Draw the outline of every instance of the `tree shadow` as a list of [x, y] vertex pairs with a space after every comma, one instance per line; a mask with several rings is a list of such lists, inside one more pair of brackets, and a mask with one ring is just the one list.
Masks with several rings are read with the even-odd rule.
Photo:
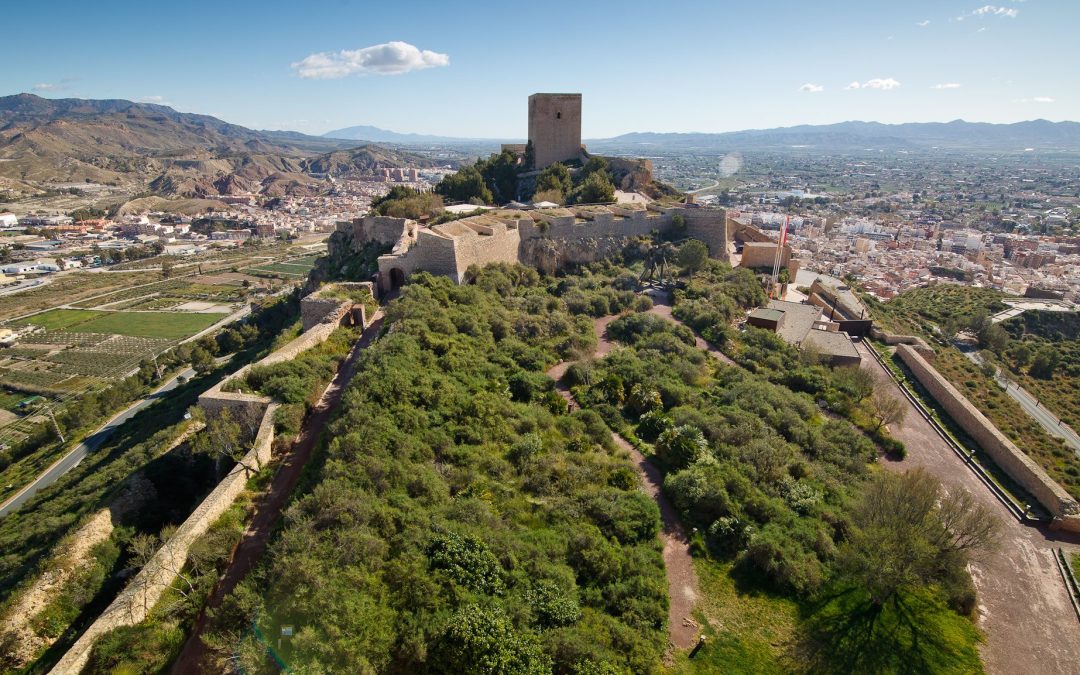
[[901, 591], [881, 605], [874, 604], [865, 590], [854, 587], [828, 590], [807, 606], [807, 637], [800, 650], [807, 659], [810, 672], [826, 673], [897, 673], [968, 672], [979, 664], [974, 644], [978, 641], [978, 633], [968, 620], [952, 612], [928, 590]]

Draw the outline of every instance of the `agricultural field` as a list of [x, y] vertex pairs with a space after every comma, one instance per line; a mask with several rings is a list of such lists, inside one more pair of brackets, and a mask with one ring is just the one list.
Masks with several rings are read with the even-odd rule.
[[33, 289], [17, 293], [0, 296], [0, 321], [9, 320], [32, 313], [50, 309], [64, 304], [75, 303], [97, 296], [125, 289], [136, 291], [135, 287], [162, 280], [161, 271], [149, 272], [114, 274], [99, 272], [79, 271], [50, 276], [45, 284]]
[[101, 311], [57, 309], [27, 318], [26, 323], [40, 326], [48, 331], [59, 331], [173, 340], [186, 338], [220, 321], [222, 317], [219, 313], [144, 312], [126, 311]]
[[280, 262], [257, 265], [247, 269], [252, 273], [258, 275], [280, 275], [287, 278], [294, 278], [298, 279], [306, 277], [314, 266], [316, 260], [321, 256], [313, 255], [299, 257]]

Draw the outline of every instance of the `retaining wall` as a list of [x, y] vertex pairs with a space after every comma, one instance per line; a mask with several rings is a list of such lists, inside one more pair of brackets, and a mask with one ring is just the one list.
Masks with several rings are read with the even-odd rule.
[[203, 501], [116, 598], [72, 646], [51, 672], [66, 675], [79, 673], [87, 662], [93, 645], [98, 637], [117, 627], [135, 625], [146, 617], [182, 568], [192, 545], [232, 504], [245, 487], [248, 480], [257, 470], [269, 462], [274, 438], [273, 416], [278, 404], [270, 403], [264, 412], [253, 447]]
[[870, 336], [874, 339], [882, 342], [887, 345], [893, 346], [902, 344], [912, 346], [922, 357], [928, 361], [933, 361], [935, 357], [935, 353], [928, 343], [920, 337], [908, 335], [901, 335], [889, 333], [873, 325], [870, 330]]
[[897, 353], [919, 381], [946, 411], [1010, 477], [1031, 494], [1057, 521], [1059, 527], [1080, 531], [1080, 504], [1057, 483], [1036, 463], [1003, 434], [962, 394], [937, 371], [912, 345], [900, 344], [897, 348]]

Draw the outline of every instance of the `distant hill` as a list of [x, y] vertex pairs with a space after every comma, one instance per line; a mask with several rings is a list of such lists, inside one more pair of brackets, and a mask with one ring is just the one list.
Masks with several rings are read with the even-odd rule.
[[335, 130], [323, 134], [323, 138], [339, 139], [362, 140], [378, 143], [389, 143], [407, 145], [420, 145], [424, 144], [449, 145], [472, 144], [479, 142], [497, 143], [502, 142], [523, 142], [523, 140], [484, 139], [395, 132], [368, 125], [358, 125]]
[[[256, 131], [209, 116], [177, 112], [170, 107], [119, 100], [47, 99], [28, 94], [0, 97], [0, 179], [37, 183], [100, 182], [146, 189], [163, 195], [199, 198], [216, 194], [233, 194], [251, 191], [270, 195], [315, 193], [324, 187], [308, 175], [310, 165], [339, 163], [344, 168], [349, 163], [336, 154], [363, 145], [356, 141], [310, 136], [296, 132]], [[348, 173], [369, 173], [378, 166], [428, 166], [427, 160], [388, 149], [368, 146], [358, 149]]]
[[[798, 145], [829, 152], [859, 151], [869, 149], [944, 149], [1019, 153], [1027, 148], [1054, 151], [1080, 151], [1080, 123], [1037, 120], [1008, 124], [973, 123], [957, 120], [945, 123], [922, 123], [888, 124], [854, 121], [825, 125], [810, 125], [720, 133], [677, 133], [635, 132], [614, 137], [584, 140], [589, 149], [596, 152], [640, 152], [645, 154], [658, 147], [669, 150], [700, 149], [721, 151], [744, 150], [786, 150]], [[354, 126], [325, 133], [325, 138], [356, 139], [405, 145], [441, 144], [474, 144], [485, 141], [490, 144], [499, 143], [498, 139], [476, 139], [393, 132], [371, 126]]]
[[440, 163], [419, 155], [374, 145], [366, 145], [361, 147], [327, 153], [304, 162], [305, 172], [319, 174], [330, 173], [336, 176], [371, 175], [377, 168], [410, 167], [421, 168], [439, 166]]
[[827, 125], [803, 125], [791, 127], [721, 133], [630, 133], [611, 138], [588, 140], [589, 149], [617, 148], [624, 149], [655, 147], [725, 150], [780, 150], [797, 146], [806, 146], [825, 151], [838, 151], [887, 148], [898, 149], [943, 149], [1003, 152], [1019, 152], [1029, 148], [1047, 151], [1080, 151], [1080, 123], [1037, 120], [1008, 124], [973, 123], [957, 120], [945, 123], [922, 123], [888, 124], [853, 121]]

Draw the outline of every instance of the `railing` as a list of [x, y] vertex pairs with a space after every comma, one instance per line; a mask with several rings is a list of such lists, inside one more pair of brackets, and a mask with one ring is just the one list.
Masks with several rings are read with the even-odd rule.
[[909, 390], [905, 382], [896, 375], [869, 341], [863, 339], [862, 343], [876, 360], [896, 382], [904, 396], [957, 456], [970, 468], [977, 477], [1020, 523], [1031, 524], [1043, 521], [1030, 515], [1025, 510], [1020, 508], [1009, 494], [995, 482], [986, 469], [974, 460], [974, 452], [970, 452], [952, 438], [951, 434], [935, 419], [932, 413], [918, 397]]

